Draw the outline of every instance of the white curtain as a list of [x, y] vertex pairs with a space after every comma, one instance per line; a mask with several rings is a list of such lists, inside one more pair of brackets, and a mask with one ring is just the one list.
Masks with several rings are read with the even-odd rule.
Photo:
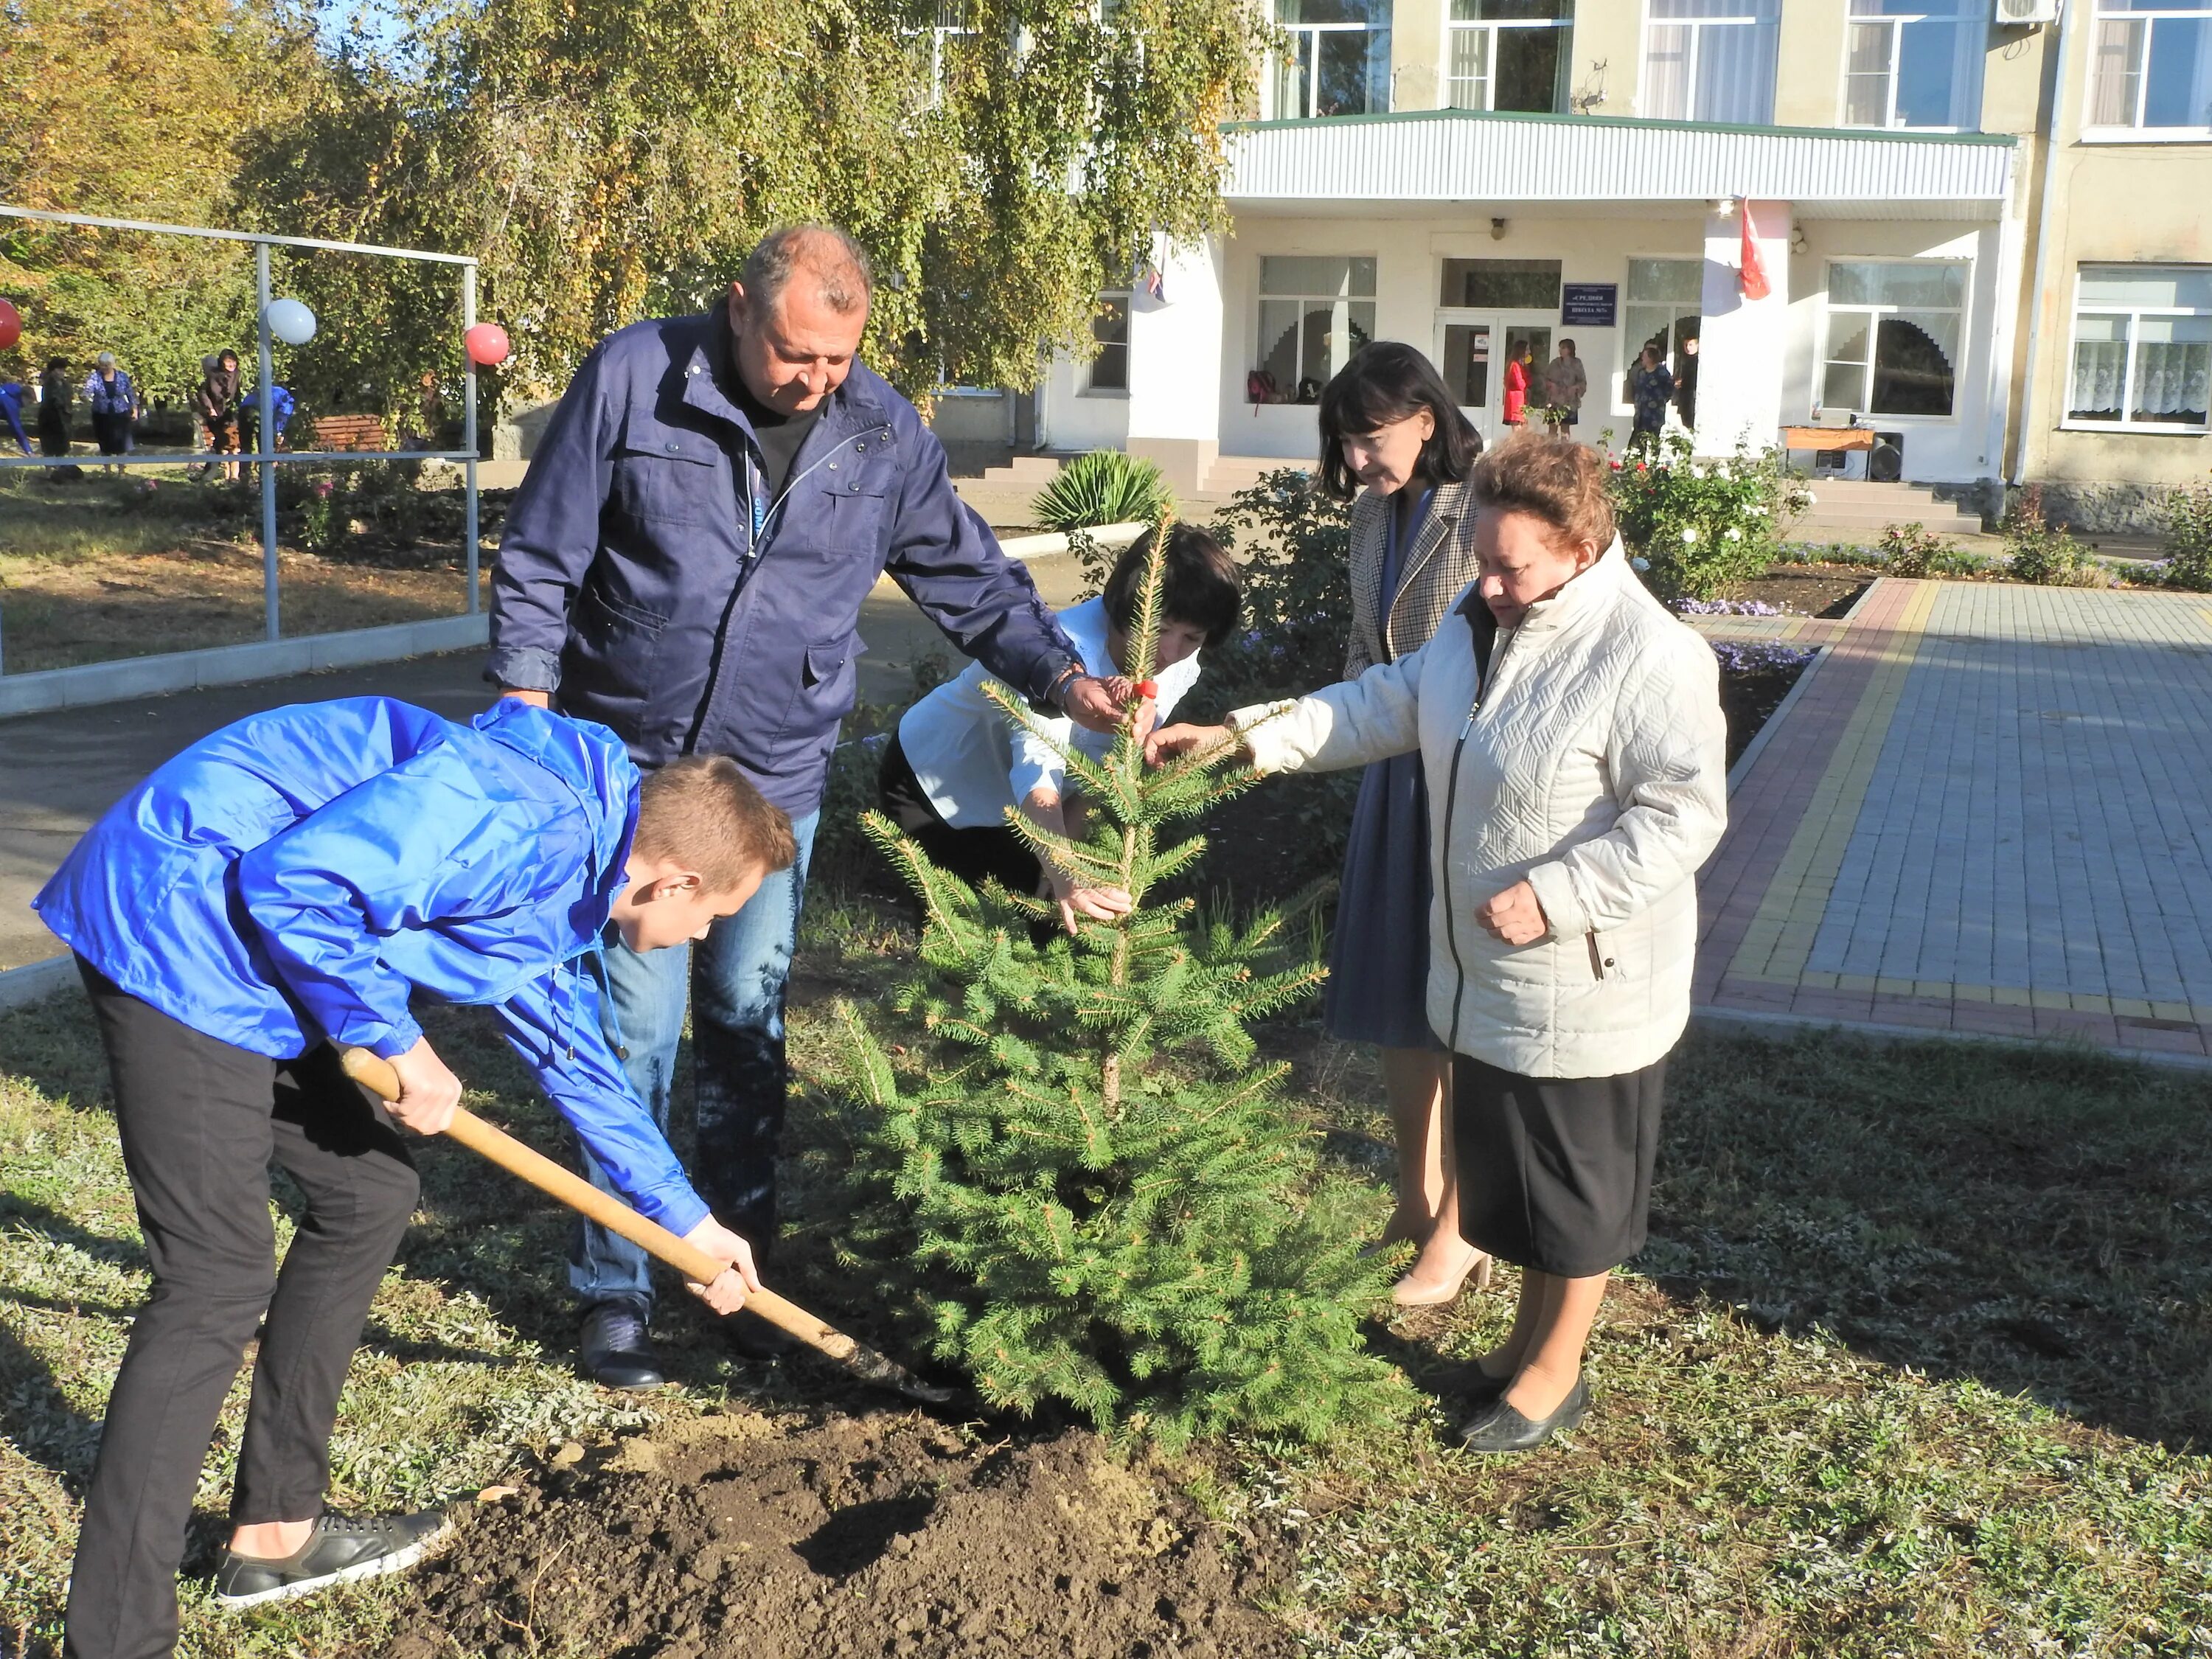
[[1704, 24], [1698, 43], [1694, 119], [1709, 122], [1762, 125], [1771, 120], [1775, 85], [1775, 22], [1764, 15], [1753, 23]]
[[2070, 412], [2078, 416], [2111, 413], [2116, 416], [2122, 408], [2122, 388], [2125, 370], [2126, 348], [2125, 341], [2081, 341], [2075, 347]]
[[2137, 344], [2136, 380], [2130, 415], [2135, 418], [2184, 416], [2203, 422], [2208, 406], [2208, 389], [2212, 389], [2212, 343], [2192, 342], [2142, 342]]

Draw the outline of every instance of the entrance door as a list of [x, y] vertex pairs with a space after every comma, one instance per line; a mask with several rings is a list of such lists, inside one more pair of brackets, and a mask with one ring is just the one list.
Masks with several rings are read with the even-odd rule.
[[1540, 321], [1517, 320], [1510, 316], [1445, 310], [1437, 314], [1437, 360], [1448, 388], [1488, 446], [1498, 441], [1510, 432], [1504, 421], [1506, 367], [1528, 349], [1528, 398], [1532, 404], [1541, 404], [1541, 374], [1552, 355], [1555, 321], [1548, 316]]

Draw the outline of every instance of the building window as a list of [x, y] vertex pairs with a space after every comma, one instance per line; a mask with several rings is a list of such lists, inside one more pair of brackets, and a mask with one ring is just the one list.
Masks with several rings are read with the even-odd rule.
[[1909, 129], [1972, 130], [1978, 122], [1983, 64], [1990, 15], [1985, 0], [1851, 0], [1844, 74], [1844, 122], [1846, 125]]
[[2212, 136], [2212, 0], [2096, 0], [2095, 27], [2091, 50], [2090, 128], [2154, 131], [2171, 136]]
[[927, 46], [929, 91], [928, 107], [936, 108], [942, 103], [949, 56], [956, 43], [975, 34], [967, 0], [939, 0], [934, 9], [934, 20], [927, 27], [908, 30], [908, 33]]
[[1649, 0], [1644, 47], [1643, 113], [1656, 118], [1756, 125], [1771, 123], [1779, 27], [1778, 0]]
[[1828, 266], [1824, 359], [1819, 409], [1896, 416], [1949, 416], [1954, 411], [1957, 359], [1965, 307], [1968, 266], [1963, 262], [1930, 261], [1833, 262]]
[[1560, 303], [1561, 263], [1555, 260], [1488, 258], [1447, 258], [1442, 261], [1442, 280], [1439, 303], [1447, 307], [1496, 309], [1558, 310]]
[[1249, 388], [1251, 402], [1317, 402], [1321, 389], [1357, 349], [1373, 338], [1376, 325], [1376, 259], [1371, 256], [1336, 257], [1267, 256], [1261, 258], [1259, 310], [1259, 362]]
[[1447, 59], [1449, 65], [1447, 105], [1459, 109], [1565, 113], [1571, 52], [1572, 0], [1449, 0]]
[[1388, 112], [1390, 100], [1389, 0], [1273, 0], [1274, 21], [1291, 37], [1289, 46], [1274, 64], [1273, 114], [1275, 118], [1304, 118]]
[[1131, 295], [1127, 289], [1101, 293], [1091, 321], [1091, 333], [1099, 348], [1088, 367], [1087, 388], [1090, 392], [1126, 393], [1128, 389], [1129, 319]]
[[1701, 325], [1703, 261], [1699, 259], [1631, 258], [1628, 264], [1620, 334], [1622, 390], [1617, 404], [1624, 408], [1632, 402], [1626, 391], [1626, 377], [1646, 345], [1656, 346], [1670, 371], [1679, 372], [1683, 360], [1682, 343], [1698, 338]]
[[2152, 430], [2207, 430], [2212, 380], [2212, 267], [2082, 267], [2075, 304], [2072, 374], [2067, 420]]

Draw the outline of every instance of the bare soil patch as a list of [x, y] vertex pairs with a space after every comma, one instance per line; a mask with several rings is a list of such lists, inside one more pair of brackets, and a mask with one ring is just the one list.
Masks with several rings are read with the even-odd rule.
[[1720, 597], [1729, 599], [1761, 601], [1798, 614], [1825, 618], [1844, 617], [1880, 573], [1850, 566], [1776, 566], [1755, 579], [1731, 586]]
[[[5, 669], [9, 674], [258, 640], [264, 636], [263, 568], [259, 549], [204, 538], [157, 553], [98, 553], [68, 560], [11, 559], [0, 567], [0, 605], [5, 605]], [[284, 635], [292, 637], [452, 616], [465, 609], [465, 577], [458, 567], [392, 568], [331, 561], [280, 549], [279, 596]]]
[[1297, 1647], [1285, 1628], [1251, 1605], [1255, 1595], [1287, 1577], [1290, 1555], [1271, 1534], [1221, 1528], [1206, 1518], [1161, 1467], [1123, 1461], [1087, 1431], [981, 1440], [910, 1413], [779, 1420], [739, 1405], [583, 1455], [572, 1444], [514, 1494], [468, 1510], [457, 1543], [413, 1580], [398, 1627], [413, 1633], [375, 1650], [379, 1659], [578, 1652], [624, 1659], [809, 1659], [820, 1655], [961, 1656], [961, 1659], [1286, 1659]]

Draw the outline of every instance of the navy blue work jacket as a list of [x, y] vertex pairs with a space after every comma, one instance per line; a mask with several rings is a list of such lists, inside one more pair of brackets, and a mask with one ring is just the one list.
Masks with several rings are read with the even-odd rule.
[[770, 801], [797, 817], [818, 807], [840, 723], [855, 702], [860, 604], [886, 571], [959, 649], [1037, 702], [1078, 656], [1023, 568], [1006, 557], [982, 520], [954, 493], [943, 448], [908, 400], [857, 362], [808, 434], [757, 542], [748, 484], [753, 428], [725, 388], [736, 380], [726, 306], [701, 315], [641, 322], [610, 337], [587, 357], [546, 429], [508, 519], [495, 574], [488, 678], [507, 687], [550, 691], [562, 711], [610, 726], [645, 768], [695, 751], [732, 756]]
[[708, 1213], [626, 1079], [604, 1026], [595, 952], [625, 876], [641, 779], [614, 733], [505, 699], [465, 726], [392, 698], [362, 697], [276, 708], [226, 726], [169, 760], [101, 817], [33, 902], [51, 930], [122, 989], [205, 1036], [276, 1060], [295, 1056], [325, 1038], [392, 1057], [422, 1036], [408, 1003], [416, 989], [447, 1002], [488, 1005], [506, 1036], [615, 1182], [645, 1214], [682, 1234]]

